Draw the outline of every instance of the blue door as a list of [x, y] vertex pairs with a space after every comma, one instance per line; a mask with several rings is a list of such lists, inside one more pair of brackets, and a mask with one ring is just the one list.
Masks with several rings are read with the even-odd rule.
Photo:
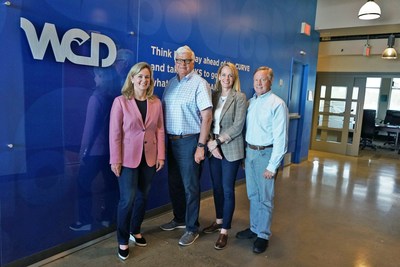
[[288, 105], [290, 119], [289, 124], [288, 147], [288, 151], [291, 155], [291, 162], [296, 163], [300, 163], [300, 153], [302, 133], [301, 128], [302, 130], [303, 121], [302, 114], [304, 111], [304, 107], [306, 99], [306, 83], [303, 77], [308, 74], [305, 74], [307, 67], [300, 62], [292, 60], [291, 76], [287, 107]]

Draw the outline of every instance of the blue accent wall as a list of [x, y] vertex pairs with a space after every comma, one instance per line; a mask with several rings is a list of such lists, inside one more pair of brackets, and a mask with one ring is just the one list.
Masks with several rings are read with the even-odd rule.
[[[155, 93], [161, 96], [166, 83], [173, 75], [174, 62], [170, 52], [187, 43], [195, 52], [197, 57], [195, 68], [212, 86], [215, 82], [215, 74], [221, 61], [231, 61], [238, 65], [242, 89], [249, 98], [253, 95], [252, 76], [255, 69], [263, 64], [272, 67], [275, 73], [273, 91], [287, 101], [293, 59], [307, 67], [307, 75], [304, 79], [304, 90], [314, 91], [319, 35], [312, 29], [310, 37], [300, 33], [301, 23], [306, 22], [314, 27], [317, 0], [191, 0], [173, 1], [151, 0], [74, 0], [62, 1], [12, 0], [10, 6], [1, 4], [0, 12], [0, 153], [0, 266], [5, 265], [27, 258], [66, 244], [77, 244], [79, 240], [86, 240], [106, 229], [104, 222], [115, 223], [115, 210], [118, 197], [117, 180], [109, 171], [106, 136], [110, 101], [119, 94], [121, 78], [114, 67], [122, 53], [118, 53], [113, 65], [108, 67], [79, 64], [74, 61], [81, 57], [89, 58], [95, 55], [101, 60], [110, 55], [112, 49], [103, 43], [93, 47], [95, 33], [111, 38], [117, 50], [129, 54], [131, 62], [146, 61], [153, 65], [156, 82]], [[300, 160], [307, 158], [310, 139], [313, 101], [306, 101], [304, 92], [300, 108], [302, 119], [290, 128], [300, 126], [296, 149]], [[57, 38], [47, 44], [42, 59], [35, 59], [30, 45], [26, 31], [21, 28], [21, 17], [33, 24], [37, 37], [45, 39], [43, 32], [46, 23], [55, 30]], [[155, 176], [147, 210], [160, 207], [169, 203], [166, 168]], [[88, 231], [72, 231], [68, 227], [79, 218], [79, 206], [83, 203], [92, 223], [92, 229]], [[95, 83], [94, 74], [99, 71], [109, 76], [106, 86], [101, 88]], [[205, 163], [202, 179], [202, 191], [209, 190], [211, 184]], [[68, 34], [75, 34], [72, 28], [91, 37], [87, 40], [75, 37], [68, 43]], [[95, 144], [96, 148], [88, 159], [82, 150]], [[241, 170], [237, 177], [243, 178], [244, 174]], [[279, 80], [283, 80], [283, 85], [279, 87]], [[65, 54], [65, 47], [71, 52]], [[301, 49], [307, 55], [300, 55]]]

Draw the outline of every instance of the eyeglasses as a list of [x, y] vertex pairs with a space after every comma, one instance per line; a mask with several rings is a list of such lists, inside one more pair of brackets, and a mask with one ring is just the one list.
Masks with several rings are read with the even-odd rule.
[[181, 64], [186, 63], [184, 64], [188, 64], [192, 62], [192, 59], [175, 59], [176, 63]]

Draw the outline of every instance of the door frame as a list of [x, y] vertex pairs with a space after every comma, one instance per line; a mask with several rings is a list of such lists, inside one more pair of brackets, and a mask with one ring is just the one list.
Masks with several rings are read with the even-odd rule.
[[295, 65], [298, 65], [299, 69], [301, 69], [300, 73], [298, 73], [300, 78], [299, 88], [298, 108], [298, 113], [289, 114], [289, 125], [293, 124], [296, 130], [296, 134], [293, 154], [291, 156], [291, 163], [301, 163], [301, 148], [303, 135], [304, 117], [305, 109], [307, 98], [307, 88], [309, 72], [309, 65], [299, 60], [292, 58], [290, 73], [289, 89], [287, 101], [287, 106], [289, 110], [292, 95], [295, 88], [293, 88], [295, 71], [296, 70]]
[[[362, 112], [364, 100], [366, 77], [357, 77], [353, 75], [344, 74], [338, 75], [335, 73], [318, 73], [317, 76], [315, 100], [313, 116], [311, 143], [311, 149], [335, 153], [339, 154], [357, 156], [358, 154], [360, 138], [360, 133], [362, 118]], [[334, 101], [336, 100], [345, 102], [345, 108], [343, 112], [339, 113], [332, 112], [326, 107], [320, 112], [319, 108], [321, 97], [320, 98], [321, 88], [324, 84], [327, 89], [327, 94], [326, 101]], [[322, 126], [318, 124], [320, 114], [324, 117], [329, 116], [334, 116], [343, 117], [343, 128], [329, 127], [327, 123], [323, 123]], [[331, 93], [332, 86], [342, 86], [347, 88], [345, 99], [331, 99]], [[324, 137], [317, 141], [317, 131], [321, 131], [321, 135], [336, 132], [338, 136], [340, 135], [339, 143], [327, 140]], [[358, 87], [358, 95], [357, 99], [352, 99], [354, 87]], [[356, 102], [357, 108], [356, 112], [352, 114], [352, 102]], [[350, 124], [351, 118], [353, 118], [354, 124], [354, 128], [350, 128]], [[352, 136], [351, 142], [348, 142], [350, 133]]]

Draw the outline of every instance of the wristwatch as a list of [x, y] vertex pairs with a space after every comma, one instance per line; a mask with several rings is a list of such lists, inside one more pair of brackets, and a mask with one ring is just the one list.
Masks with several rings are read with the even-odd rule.
[[215, 139], [215, 140], [218, 146], [221, 146], [222, 143], [220, 139], [218, 138]]
[[204, 148], [205, 146], [205, 144], [199, 142], [197, 145], [197, 147], [199, 147]]

